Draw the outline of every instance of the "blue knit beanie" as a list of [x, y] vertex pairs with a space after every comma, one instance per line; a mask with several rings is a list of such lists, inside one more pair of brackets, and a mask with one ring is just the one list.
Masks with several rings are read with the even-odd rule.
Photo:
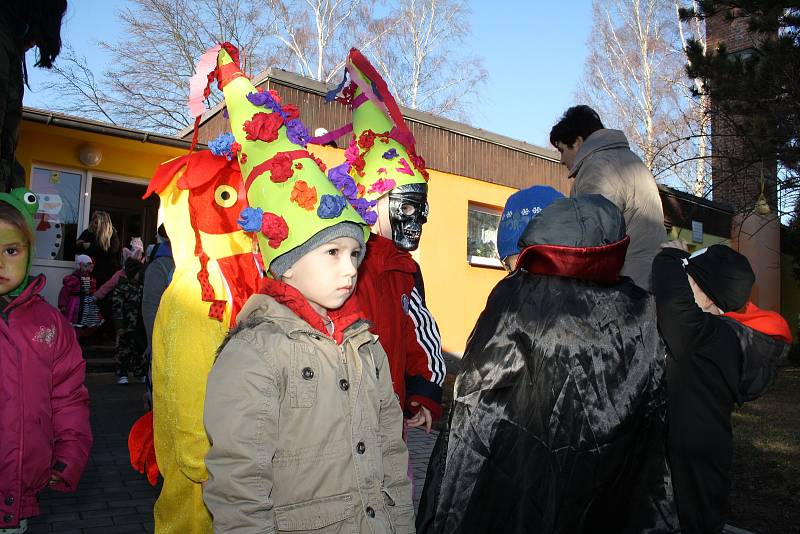
[[529, 222], [543, 209], [555, 200], [565, 196], [550, 186], [534, 186], [519, 191], [511, 195], [507, 201], [501, 216], [497, 234], [497, 245], [498, 253], [501, 259], [521, 252], [518, 246], [518, 241]]

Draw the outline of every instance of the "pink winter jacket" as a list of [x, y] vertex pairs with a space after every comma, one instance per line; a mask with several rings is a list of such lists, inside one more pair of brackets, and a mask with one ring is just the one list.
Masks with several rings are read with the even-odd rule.
[[41, 275], [32, 281], [23, 293], [0, 311], [0, 529], [16, 525], [20, 519], [38, 515], [37, 493], [48, 485], [51, 474], [57, 474], [64, 482], [51, 487], [60, 491], [74, 491], [86, 465], [92, 441], [89, 419], [88, 393], [84, 385], [85, 364], [73, 328], [57, 310], [45, 302], [39, 294], [46, 282]]

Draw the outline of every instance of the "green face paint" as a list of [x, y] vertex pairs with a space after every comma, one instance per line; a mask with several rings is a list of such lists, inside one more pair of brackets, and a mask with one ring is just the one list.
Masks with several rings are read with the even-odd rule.
[[4, 221], [0, 221], [0, 295], [5, 295], [17, 289], [26, 279], [28, 270], [29, 246], [23, 232], [16, 227]]

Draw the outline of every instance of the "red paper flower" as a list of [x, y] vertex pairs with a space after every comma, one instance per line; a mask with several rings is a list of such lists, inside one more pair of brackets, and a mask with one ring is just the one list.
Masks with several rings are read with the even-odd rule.
[[357, 188], [358, 197], [364, 197], [366, 190], [364, 186], [358, 183]]
[[269, 92], [275, 102], [279, 104], [281, 103], [281, 99], [278, 92], [275, 90], [271, 89], [267, 91]]
[[414, 166], [424, 178], [427, 182], [429, 179], [429, 175], [426, 168], [426, 163], [422, 157], [415, 154], [411, 154], [410, 157], [411, 161]]
[[269, 169], [271, 173], [270, 178], [273, 183], [281, 183], [285, 182], [292, 177], [294, 171], [292, 167], [293, 161], [290, 155], [282, 152], [270, 159], [268, 165], [265, 165], [265, 169]]
[[368, 129], [361, 133], [358, 140], [358, 144], [360, 148], [364, 151], [368, 151], [374, 144], [376, 135], [373, 131]]
[[269, 113], [259, 112], [254, 114], [250, 120], [244, 122], [243, 129], [246, 133], [246, 140], [259, 140], [269, 142], [276, 140], [278, 136], [279, 129], [283, 123], [282, 119], [278, 113]]
[[290, 199], [301, 207], [310, 211], [315, 209], [317, 198], [317, 192], [315, 187], [310, 187], [306, 181], [298, 180], [294, 185], [292, 190]]
[[299, 162], [294, 165], [294, 168], [298, 170], [302, 170], [303, 168], [303, 167], [302, 163], [299, 163]]
[[327, 171], [327, 167], [323, 161], [317, 157], [312, 154], [311, 155], [310, 154], [312, 160], [313, 159], [322, 172], [326, 172]]
[[300, 117], [300, 111], [298, 107], [292, 104], [288, 104], [282, 107], [282, 111], [286, 114], [286, 121], [296, 119]]
[[351, 82], [342, 91], [340, 96], [336, 98], [336, 101], [344, 105], [348, 106], [352, 104], [357, 86]]
[[242, 152], [240, 156], [240, 162], [241, 164], [245, 164], [247, 161], [247, 154]]
[[365, 161], [362, 155], [358, 155], [351, 164], [352, 167], [361, 178], [365, 175], [364, 171], [365, 165]]
[[242, 149], [241, 145], [237, 142], [233, 142], [230, 147], [231, 152], [235, 157]]
[[264, 236], [268, 238], [269, 246], [276, 249], [280, 246], [281, 242], [287, 238], [289, 229], [287, 224], [283, 217], [268, 212], [263, 214], [261, 231]]

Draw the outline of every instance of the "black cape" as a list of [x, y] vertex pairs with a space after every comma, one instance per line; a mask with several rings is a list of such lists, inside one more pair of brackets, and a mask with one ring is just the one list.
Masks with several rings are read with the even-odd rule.
[[605, 285], [579, 279], [540, 275], [520, 269], [500, 282], [492, 292], [468, 342], [454, 390], [454, 401], [446, 427], [440, 434], [431, 457], [417, 519], [418, 532], [574, 533], [579, 532], [670, 532], [678, 531], [670, 478], [665, 452], [666, 408], [664, 377], [664, 351], [657, 332], [653, 297], [626, 278], [617, 284]]

